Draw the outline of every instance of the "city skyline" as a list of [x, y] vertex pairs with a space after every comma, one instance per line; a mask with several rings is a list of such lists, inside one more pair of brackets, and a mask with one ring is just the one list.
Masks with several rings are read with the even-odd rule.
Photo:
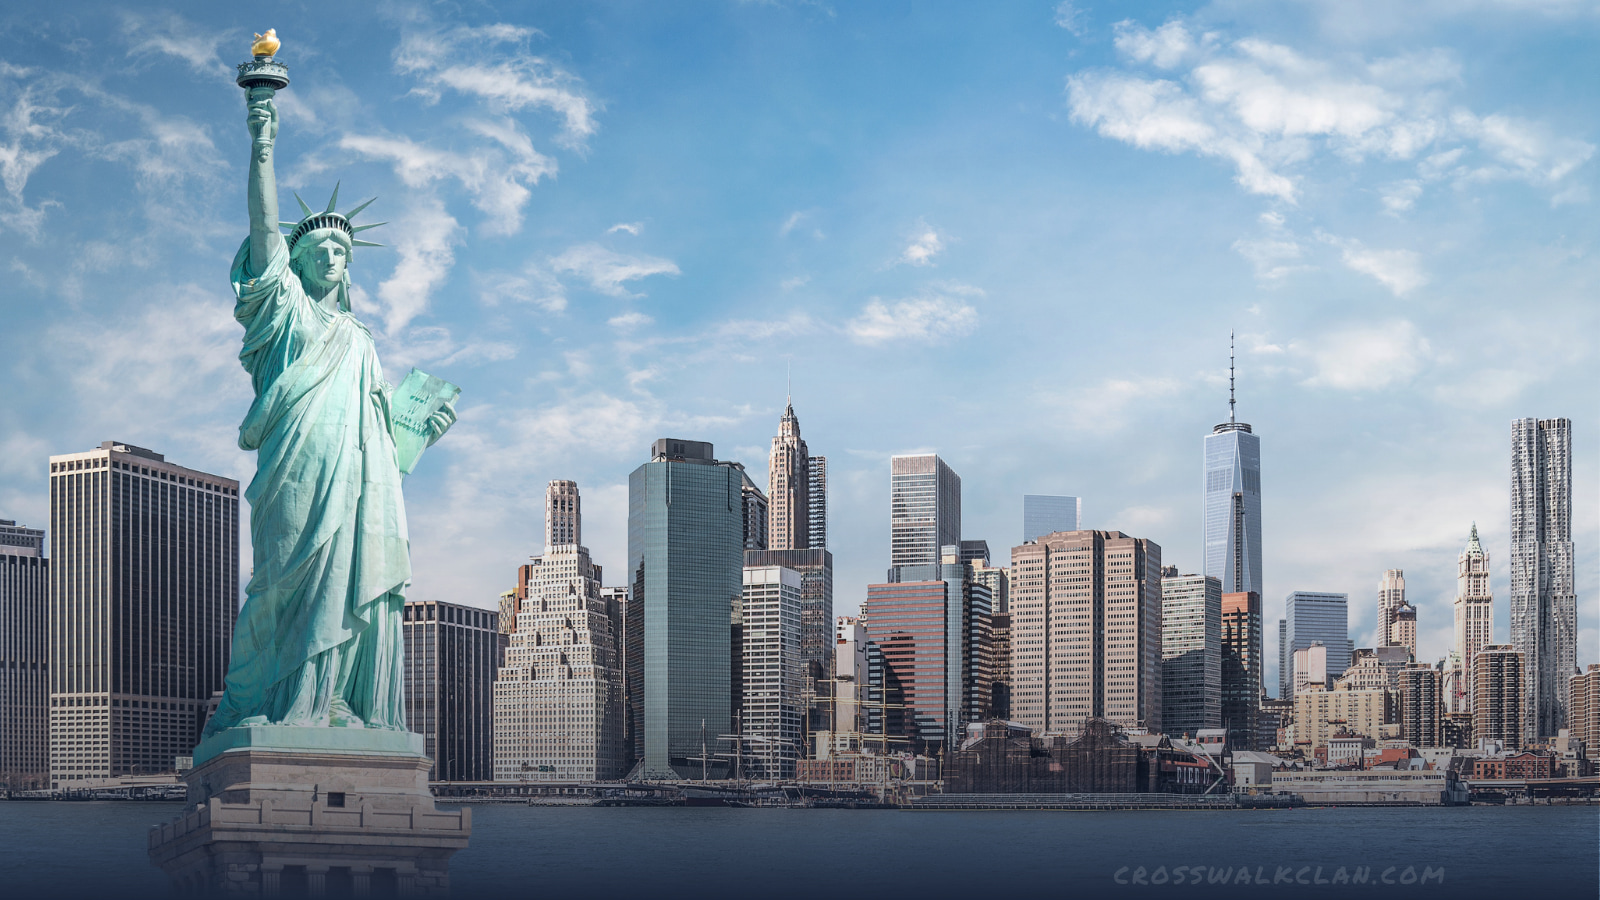
[[[762, 460], [783, 400], [783, 356], [794, 356], [795, 398], [813, 444], [829, 449], [838, 614], [849, 614], [885, 566], [888, 457], [932, 450], [965, 476], [964, 535], [1008, 547], [1026, 493], [1075, 494], [1088, 502], [1088, 526], [1149, 536], [1182, 571], [1201, 571], [1193, 438], [1223, 419], [1223, 332], [1240, 332], [1239, 380], [1252, 423], [1270, 442], [1262, 516], [1268, 624], [1291, 589], [1342, 592], [1364, 600], [1385, 568], [1404, 567], [1426, 661], [1448, 652], [1459, 536], [1477, 520], [1498, 596], [1509, 597], [1506, 423], [1523, 415], [1574, 417], [1574, 537], [1580, 603], [1599, 594], [1593, 404], [1594, 275], [1569, 250], [1593, 243], [1594, 113], [1574, 99], [1587, 59], [1559, 89], [1478, 48], [1490, 33], [1516, 51], [1563, 39], [1574, 22], [1552, 12], [1348, 34], [1308, 13], [1143, 10], [1127, 22], [1092, 8], [1070, 29], [1043, 7], [991, 12], [979, 23], [933, 8], [918, 54], [971, 63], [841, 101], [910, 52], [886, 39], [908, 23], [901, 12], [844, 10], [837, 21], [788, 8], [720, 11], [704, 34], [655, 43], [632, 74], [606, 65], [603, 39], [571, 14], [373, 23], [370, 46], [330, 50], [323, 25], [286, 11], [276, 24], [297, 67], [284, 118], [309, 140], [286, 165], [285, 188], [327, 191], [333, 168], [407, 226], [393, 250], [362, 250], [352, 274], [395, 380], [413, 362], [463, 383], [463, 422], [407, 488], [416, 557], [415, 597], [489, 605], [510, 585], [504, 567], [538, 545], [538, 523], [526, 514], [553, 477], [587, 485], [588, 545], [613, 573], [625, 569], [625, 479], [650, 437], [679, 432], [714, 441], [765, 485]], [[241, 233], [225, 184], [244, 164], [221, 147], [239, 100], [227, 74], [240, 24], [220, 10], [187, 19], [73, 25], [91, 52], [121, 54], [131, 28], [174, 40], [145, 43], [126, 82], [112, 85], [61, 45], [0, 35], [0, 52], [32, 73], [6, 75], [0, 101], [13, 110], [22, 89], [44, 91], [65, 110], [18, 146], [48, 154], [5, 201], [0, 250], [21, 267], [1, 347], [24, 390], [1, 417], [0, 516], [40, 528], [46, 520], [44, 458], [116, 436], [246, 481], [254, 462], [232, 447], [246, 383], [220, 277], [159, 275], [149, 304], [98, 297], [58, 254], [85, 241], [144, 241], [156, 271], [224, 271]], [[1211, 150], [1119, 138], [1106, 84], [1190, 84], [1201, 61], [1311, 96], [1346, 78], [1395, 101], [1361, 136], [1380, 140], [1403, 124], [1440, 122], [1421, 103], [1435, 89], [1480, 127], [1492, 117], [1532, 141], [1526, 170], [1487, 137], [1455, 125], [1410, 156], [1349, 158], [1355, 143], [1319, 131], [1305, 160], [1261, 159], [1294, 195], [1263, 193]], [[570, 106], [492, 110], [489, 99], [447, 88], [437, 61], [402, 70], [393, 51], [431, 38], [458, 54], [559, 67]], [[506, 115], [542, 154], [497, 186], [467, 185], [447, 167], [426, 170], [416, 205], [404, 205], [399, 163], [446, 150], [456, 116]], [[744, 70], [708, 49], [746, 25], [765, 35], [773, 68], [748, 72], [750, 87], [664, 122], [657, 101]], [[71, 133], [122, 134], [128, 120], [73, 78], [146, 102], [159, 122], [195, 136], [180, 156], [137, 128], [123, 158], [101, 158], [70, 142]], [[1247, 56], [1251, 39], [1283, 47], [1332, 73], [1304, 84]], [[690, 213], [679, 192], [647, 200], [655, 178], [713, 187], [731, 174], [741, 188]], [[780, 177], [792, 159], [739, 138], [754, 122], [823, 144], [799, 143], [796, 180]], [[434, 291], [408, 307], [382, 287], [398, 265], [432, 266]], [[807, 58], [842, 48], [848, 27], [875, 37], [870, 54], [846, 49], [835, 77]], [[763, 109], [774, 89], [797, 83], [816, 89], [820, 108]], [[667, 128], [693, 137], [638, 175], [644, 143]], [[501, 21], [545, 36], [489, 46], [475, 29]], [[1375, 611], [1364, 601], [1350, 610], [1353, 643], [1375, 645]], [[972, 146], [974, 176], [912, 146]], [[949, 124], [976, 118], [1014, 139], [1004, 151]], [[1418, 170], [1420, 160], [1458, 151], [1475, 176]], [[1595, 661], [1596, 624], [1579, 613], [1578, 664]], [[1057, 330], [1028, 324], [1070, 318], [1076, 349], [1060, 362]], [[149, 209], [163, 227], [148, 235], [142, 220], [94, 217], [110, 209]], [[1214, 132], [1255, 127], [1196, 100]], [[444, 161], [507, 152], [487, 137]], [[882, 123], [867, 137], [846, 137], [856, 114]], [[626, 27], [658, 36], [671, 26], [649, 15]], [[1498, 603], [1495, 634], [1508, 635], [1507, 603]], [[1129, 329], [1125, 309], [1153, 324]]]

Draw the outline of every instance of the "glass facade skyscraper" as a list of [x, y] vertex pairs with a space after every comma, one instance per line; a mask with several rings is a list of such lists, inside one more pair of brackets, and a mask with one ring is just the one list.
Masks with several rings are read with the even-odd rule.
[[961, 484], [959, 476], [935, 454], [892, 457], [891, 465], [891, 567], [935, 565], [940, 563], [942, 547], [960, 545], [961, 523]]
[[1260, 460], [1260, 438], [1252, 433], [1250, 425], [1231, 421], [1217, 425], [1205, 439], [1204, 574], [1219, 578], [1225, 593], [1262, 592]]
[[1076, 531], [1081, 528], [1081, 498], [1071, 496], [1023, 495], [1023, 530], [1022, 543], [1034, 541], [1039, 537], [1050, 533]]
[[[1353, 644], [1348, 635], [1348, 594], [1297, 591], [1289, 594], [1285, 601], [1286, 611], [1282, 633], [1288, 644], [1280, 653], [1280, 664], [1287, 660], [1292, 668], [1292, 654], [1311, 645], [1315, 641], [1320, 641], [1326, 648], [1328, 674], [1336, 679], [1350, 667]], [[1283, 673], [1280, 673], [1280, 691], [1285, 683]]]
[[49, 562], [43, 555], [43, 531], [18, 525], [13, 520], [0, 519], [0, 789], [40, 789], [48, 786], [49, 706], [48, 608]]
[[1221, 727], [1222, 653], [1222, 593], [1219, 580], [1211, 576], [1189, 574], [1164, 576], [1162, 580], [1162, 611], [1161, 644], [1163, 686], [1161, 722], [1166, 734], [1194, 736], [1201, 728]]
[[1576, 671], [1576, 607], [1574, 549], [1571, 533], [1572, 499], [1571, 420], [1524, 418], [1512, 422], [1511, 475], [1510, 644], [1523, 654], [1523, 691], [1524, 739], [1530, 741], [1553, 736], [1566, 725], [1568, 680]]
[[498, 612], [457, 604], [409, 600], [404, 606], [402, 624], [405, 648], [405, 699], [409, 729], [424, 736], [425, 754], [434, 761], [428, 778], [433, 781], [488, 781], [494, 779], [494, 682], [509, 637], [498, 629]]
[[726, 762], [708, 763], [701, 758], [719, 750], [718, 737], [732, 732], [732, 627], [743, 590], [743, 473], [737, 465], [715, 461], [710, 443], [662, 438], [653, 444], [651, 460], [630, 474], [628, 535], [630, 581], [629, 619], [642, 623], [641, 655], [627, 658], [629, 702], [635, 706], [641, 727], [642, 777], [649, 779], [695, 778], [726, 773]]

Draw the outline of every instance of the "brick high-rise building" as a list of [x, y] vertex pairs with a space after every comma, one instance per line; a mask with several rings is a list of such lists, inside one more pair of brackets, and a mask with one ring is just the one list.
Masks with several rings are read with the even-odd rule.
[[52, 787], [73, 788], [88, 780], [173, 771], [177, 757], [189, 757], [200, 735], [208, 700], [224, 685], [240, 593], [238, 481], [169, 463], [160, 453], [109, 440], [94, 450], [50, 457], [51, 534], [50, 643], [50, 766]]
[[15, 521], [0, 519], [0, 789], [42, 789], [49, 784], [49, 561], [43, 553], [44, 531], [17, 525]]
[[1260, 738], [1257, 721], [1262, 695], [1263, 660], [1264, 652], [1261, 596], [1254, 591], [1244, 592], [1225, 592], [1222, 596], [1222, 669], [1221, 692], [1222, 726], [1228, 730], [1228, 746], [1232, 749], [1255, 749]]
[[1523, 746], [1525, 710], [1524, 705], [1525, 657], [1510, 645], [1488, 645], [1479, 650], [1474, 667], [1474, 688], [1473, 733], [1476, 740], [1488, 739], [1502, 742], [1507, 749], [1517, 749]]
[[1398, 699], [1400, 710], [1401, 738], [1418, 747], [1444, 747], [1444, 710], [1441, 673], [1432, 666], [1424, 664], [1410, 664], [1400, 672], [1400, 689]]
[[1526, 418], [1512, 421], [1511, 486], [1511, 559], [1510, 644], [1523, 654], [1524, 741], [1553, 737], [1566, 725], [1567, 683], [1576, 670], [1576, 610], [1574, 546], [1572, 536], [1571, 420]]
[[1385, 646], [1395, 643], [1391, 636], [1395, 612], [1401, 605], [1405, 604], [1405, 582], [1403, 569], [1388, 569], [1381, 580], [1378, 595], [1378, 618], [1376, 646]]
[[1162, 730], [1161, 635], [1161, 548], [1153, 542], [1113, 531], [1054, 532], [1013, 548], [1010, 582], [1012, 672], [1011, 679], [1011, 718], [1040, 734], [1076, 736], [1087, 718], [1100, 717], [1127, 728]]
[[[991, 639], [991, 599], [987, 587], [972, 578], [972, 569], [952, 553], [939, 565], [898, 567], [892, 571], [899, 581], [868, 586], [861, 619], [869, 644], [869, 665], [877, 664], [877, 684], [869, 684], [868, 719], [874, 733], [905, 738], [920, 752], [941, 754], [959, 743], [965, 724], [983, 719], [992, 704]], [[904, 706], [903, 710], [884, 712], [889, 704]], [[878, 711], [870, 708], [872, 700], [880, 704]]]
[[1589, 664], [1585, 672], [1571, 677], [1569, 693], [1569, 728], [1572, 736], [1586, 743], [1586, 756], [1591, 759], [1600, 759], [1600, 664]]

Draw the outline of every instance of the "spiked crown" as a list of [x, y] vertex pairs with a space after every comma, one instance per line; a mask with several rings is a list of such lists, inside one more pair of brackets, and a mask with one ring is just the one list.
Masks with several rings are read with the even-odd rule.
[[356, 234], [388, 223], [383, 222], [354, 226], [351, 221], [377, 198], [370, 199], [345, 213], [336, 212], [339, 187], [337, 183], [325, 209], [320, 212], [315, 211], [296, 194], [294, 195], [304, 215], [299, 222], [280, 222], [279, 226], [291, 229], [285, 240], [291, 256], [298, 240], [313, 231], [321, 229], [335, 229], [343, 231], [350, 239], [352, 246], [381, 247], [385, 245], [357, 239]]

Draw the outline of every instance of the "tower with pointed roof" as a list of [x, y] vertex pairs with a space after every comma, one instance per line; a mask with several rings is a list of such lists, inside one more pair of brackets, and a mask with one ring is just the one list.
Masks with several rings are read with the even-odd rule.
[[1483, 648], [1494, 643], [1493, 626], [1493, 597], [1490, 581], [1490, 557], [1481, 545], [1474, 521], [1467, 545], [1458, 558], [1458, 592], [1453, 604], [1454, 622], [1453, 663], [1460, 666], [1460, 676], [1456, 680], [1456, 688], [1446, 699], [1447, 708], [1454, 713], [1473, 710], [1472, 693], [1474, 683], [1473, 660]]
[[773, 438], [769, 459], [768, 520], [768, 549], [810, 549], [810, 466], [808, 448], [801, 434], [800, 426], [789, 397], [780, 422], [779, 433]]
[[1234, 388], [1234, 360], [1230, 333], [1230, 417], [1228, 422], [1216, 425], [1204, 441], [1204, 574], [1219, 578], [1225, 593], [1253, 592], [1262, 594], [1260, 448], [1260, 438], [1252, 432], [1251, 425], [1237, 421]]

